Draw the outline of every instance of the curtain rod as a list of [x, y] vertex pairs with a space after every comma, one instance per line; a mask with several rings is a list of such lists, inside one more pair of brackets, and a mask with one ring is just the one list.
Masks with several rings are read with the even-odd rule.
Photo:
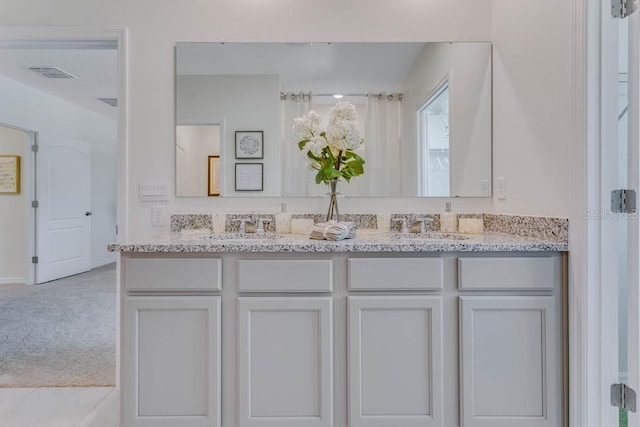
[[[288, 98], [295, 100], [300, 97], [304, 99], [308, 99], [312, 97], [334, 97], [335, 94], [331, 93], [327, 93], [313, 94], [311, 92], [307, 93], [287, 93], [281, 92], [280, 95], [281, 100], [285, 100]], [[390, 101], [395, 100], [402, 101], [403, 95], [402, 93], [378, 93], [370, 95], [374, 97], [380, 100], [384, 98]], [[344, 97], [369, 97], [370, 94], [362, 93], [345, 93], [341, 94]]]

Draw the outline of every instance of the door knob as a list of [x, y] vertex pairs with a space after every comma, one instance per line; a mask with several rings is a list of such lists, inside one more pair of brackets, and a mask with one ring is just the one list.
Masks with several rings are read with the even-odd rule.
[[92, 212], [88, 211], [86, 213], [85, 211], [85, 216], [91, 216], [92, 214]]

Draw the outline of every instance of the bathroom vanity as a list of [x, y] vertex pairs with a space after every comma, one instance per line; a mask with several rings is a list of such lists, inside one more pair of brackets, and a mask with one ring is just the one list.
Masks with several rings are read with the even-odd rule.
[[121, 353], [122, 421], [124, 426], [325, 427], [430, 426], [501, 427], [563, 426], [565, 421], [565, 320], [566, 244], [488, 233], [465, 240], [427, 239], [391, 236], [365, 236], [342, 242], [314, 241], [304, 236], [287, 235], [278, 239], [242, 239], [173, 238], [111, 245], [119, 254], [121, 317]]

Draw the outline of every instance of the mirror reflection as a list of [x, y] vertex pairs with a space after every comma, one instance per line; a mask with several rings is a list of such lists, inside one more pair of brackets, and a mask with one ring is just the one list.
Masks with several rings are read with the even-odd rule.
[[178, 195], [189, 197], [211, 196], [219, 195], [219, 187], [220, 175], [215, 158], [219, 160], [220, 152], [220, 125], [176, 125], [176, 175], [181, 178], [176, 180], [176, 190]]
[[[176, 51], [176, 196], [195, 197], [220, 196], [245, 197], [266, 196], [307, 197], [327, 194], [327, 187], [314, 183], [315, 174], [300, 151], [292, 128], [294, 119], [313, 110], [324, 119], [320, 127], [325, 128], [329, 110], [339, 101], [348, 101], [356, 106], [360, 134], [365, 140], [357, 153], [366, 160], [365, 173], [340, 186], [341, 194], [358, 197], [490, 197], [491, 160], [491, 43], [439, 43], [177, 43]], [[260, 132], [261, 158], [239, 153], [237, 136]], [[245, 168], [260, 170], [261, 174], [237, 176], [238, 163], [254, 165]], [[238, 179], [242, 185], [255, 191], [238, 191]], [[212, 178], [220, 191], [211, 191]], [[217, 156], [214, 168], [210, 164], [210, 156]]]

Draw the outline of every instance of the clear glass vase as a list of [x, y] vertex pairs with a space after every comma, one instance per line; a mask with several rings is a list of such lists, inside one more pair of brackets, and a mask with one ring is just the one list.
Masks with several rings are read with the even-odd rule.
[[337, 186], [339, 179], [330, 180], [328, 184], [330, 189], [329, 198], [329, 205], [326, 217], [326, 222], [333, 220], [339, 223], [340, 219], [340, 216], [339, 212], [337, 196], [338, 194], [337, 190]]

